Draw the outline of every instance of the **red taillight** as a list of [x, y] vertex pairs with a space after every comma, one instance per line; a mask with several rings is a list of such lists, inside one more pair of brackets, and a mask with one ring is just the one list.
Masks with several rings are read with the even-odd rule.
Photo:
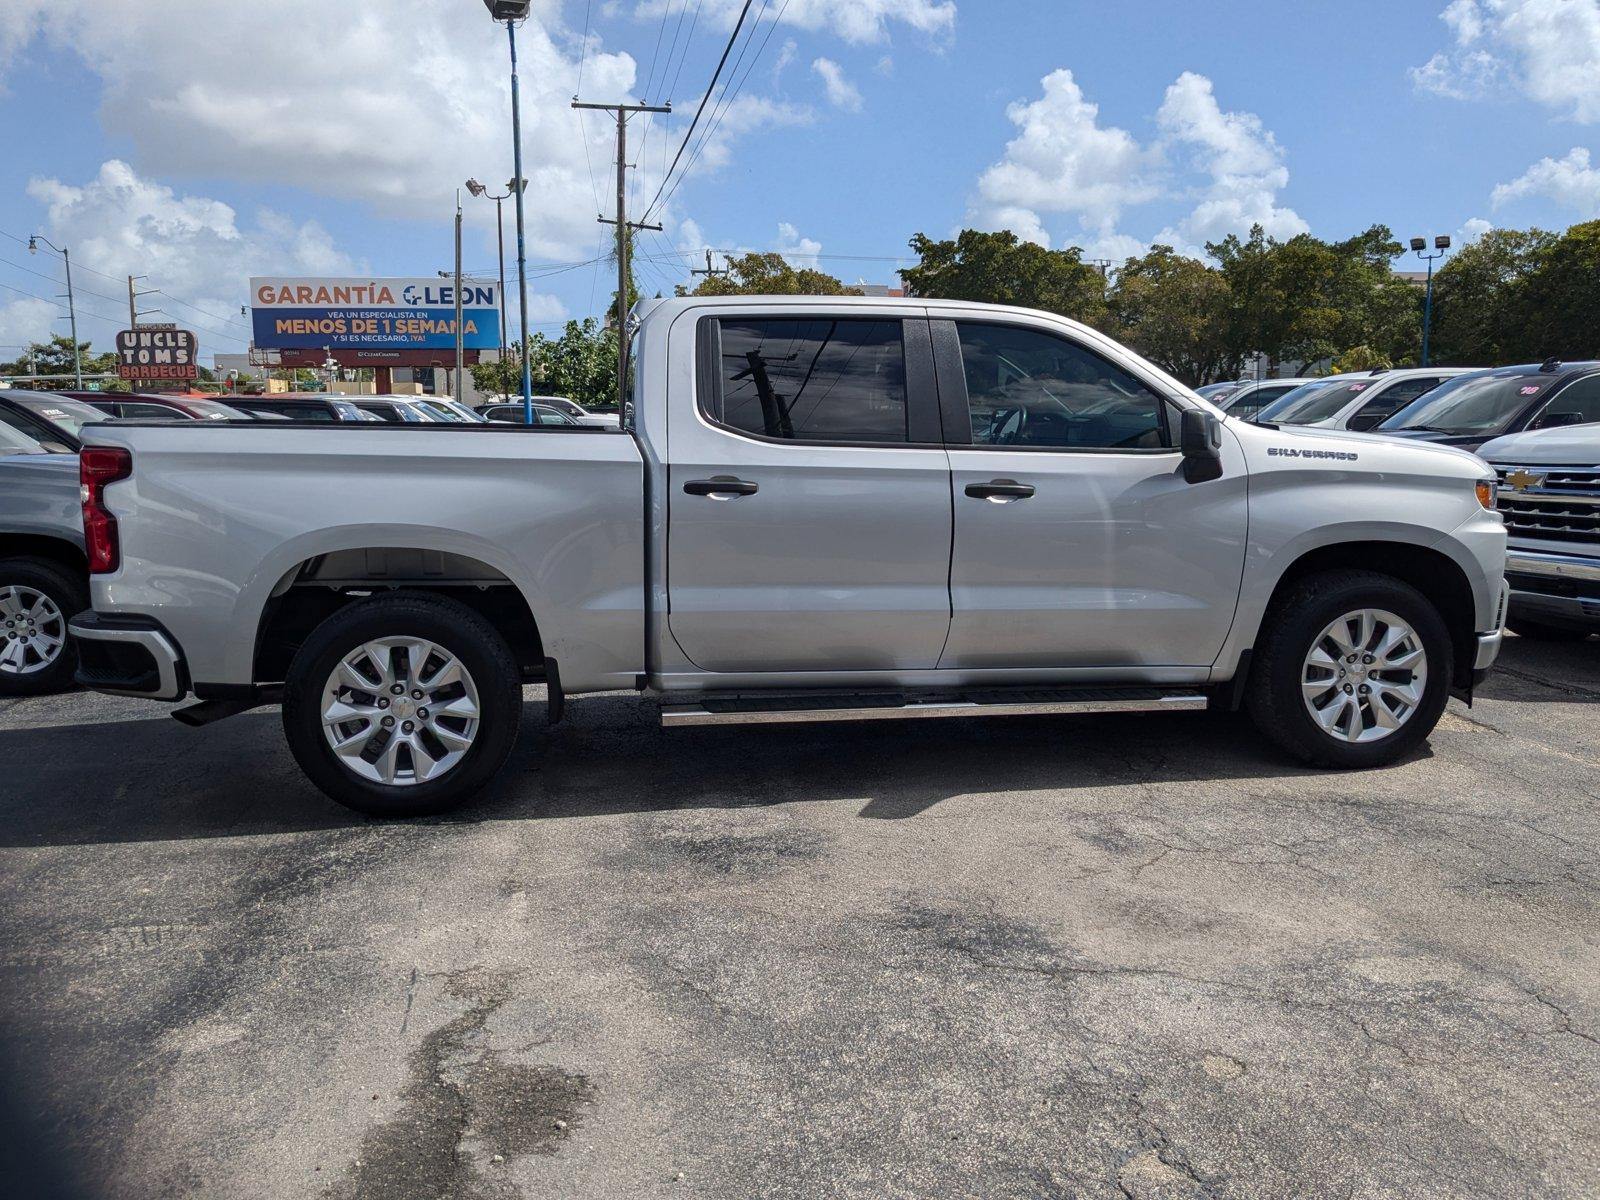
[[116, 518], [104, 507], [104, 489], [106, 485], [130, 477], [132, 469], [131, 453], [126, 449], [105, 447], [84, 447], [80, 452], [80, 490], [85, 538], [85, 550], [91, 575], [114, 572], [120, 564], [120, 550]]

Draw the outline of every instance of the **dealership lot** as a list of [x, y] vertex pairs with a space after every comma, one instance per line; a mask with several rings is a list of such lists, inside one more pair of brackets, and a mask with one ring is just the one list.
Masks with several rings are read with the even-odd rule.
[[566, 723], [545, 732], [542, 704], [529, 703], [525, 739], [499, 788], [457, 819], [385, 826], [325, 801], [295, 770], [270, 710], [195, 732], [149, 705], [78, 693], [2, 706], [0, 973], [13, 1085], [70, 1179], [115, 1196], [1086, 1196], [1569, 1197], [1600, 1192], [1600, 819], [1594, 720], [1600, 698], [1600, 642], [1554, 648], [1513, 639], [1474, 710], [1454, 703], [1423, 756], [1383, 771], [1335, 776], [1289, 766], [1238, 720], [1220, 716], [1096, 717], [659, 731], [651, 704], [627, 695], [575, 700]]

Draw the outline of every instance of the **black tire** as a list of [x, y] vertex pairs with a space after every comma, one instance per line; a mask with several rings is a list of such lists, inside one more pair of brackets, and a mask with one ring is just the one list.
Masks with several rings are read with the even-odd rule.
[[[0, 560], [0, 589], [16, 586], [25, 587], [46, 595], [63, 616], [63, 634], [65, 622], [89, 607], [87, 583], [83, 577], [48, 559], [19, 557]], [[0, 696], [38, 695], [62, 691], [72, 686], [77, 664], [76, 648], [68, 636], [53, 662], [24, 674], [0, 667]], [[8, 642], [16, 631], [0, 628], [0, 632]]]
[[1563, 643], [1579, 642], [1585, 640], [1593, 630], [1578, 626], [1555, 625], [1513, 614], [1508, 618], [1507, 627], [1518, 636], [1532, 640]]
[[[315, 785], [337, 803], [374, 816], [401, 818], [432, 814], [456, 807], [478, 792], [500, 769], [513, 747], [519, 731], [522, 702], [521, 674], [506, 641], [480, 614], [455, 600], [427, 594], [398, 593], [358, 602], [328, 618], [312, 632], [293, 659], [287, 675], [283, 707], [283, 723], [288, 743], [299, 765]], [[459, 659], [478, 688], [478, 723], [473, 743], [460, 760], [438, 778], [399, 786], [362, 778], [340, 761], [323, 733], [321, 706], [324, 686], [345, 656], [366, 642], [385, 637], [426, 638]]]
[[[1447, 627], [1433, 604], [1409, 584], [1375, 572], [1348, 570], [1311, 575], [1289, 586], [1270, 606], [1258, 639], [1247, 690], [1247, 706], [1258, 728], [1278, 746], [1306, 763], [1342, 769], [1370, 768], [1394, 762], [1420, 745], [1434, 729], [1448, 700], [1453, 668], [1453, 650]], [[1365, 608], [1385, 610], [1412, 626], [1426, 654], [1427, 677], [1419, 702], [1398, 730], [1373, 742], [1352, 742], [1333, 736], [1314, 720], [1302, 695], [1302, 670], [1319, 634], [1342, 615]]]

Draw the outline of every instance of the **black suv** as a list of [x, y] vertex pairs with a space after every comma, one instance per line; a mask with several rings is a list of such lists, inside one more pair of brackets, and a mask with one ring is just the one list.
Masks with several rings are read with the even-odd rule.
[[1375, 431], [1386, 435], [1432, 441], [1473, 451], [1493, 438], [1520, 431], [1600, 422], [1600, 361], [1564, 363], [1551, 359], [1543, 363], [1490, 369], [1447, 380], [1386, 420]]

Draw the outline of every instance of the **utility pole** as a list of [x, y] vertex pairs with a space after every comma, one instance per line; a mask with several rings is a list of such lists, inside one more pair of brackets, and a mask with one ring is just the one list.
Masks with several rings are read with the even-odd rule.
[[[128, 301], [130, 318], [129, 325], [130, 330], [138, 328], [140, 316], [153, 314], [162, 311], [158, 309], [140, 312], [137, 307], [137, 297], [148, 294], [156, 294], [157, 290], [136, 290], [136, 280], [142, 280], [149, 277], [143, 276], [136, 277], [129, 274], [127, 278], [128, 290]], [[135, 392], [140, 391], [140, 381], [134, 380], [129, 383], [130, 391]]]
[[636, 113], [671, 113], [671, 106], [585, 103], [574, 98], [572, 108], [606, 111], [615, 115], [617, 130], [617, 215], [614, 221], [599, 215], [598, 221], [616, 226], [616, 250], [618, 269], [618, 287], [616, 320], [618, 339], [618, 404], [620, 413], [626, 400], [630, 350], [627, 331], [630, 230], [635, 229], [661, 230], [660, 224], [630, 223], [626, 217], [626, 129], [629, 116]]
[[462, 400], [462, 379], [464, 339], [463, 334], [462, 267], [462, 213], [459, 188], [457, 190], [454, 229], [454, 246], [455, 254], [454, 277], [454, 320], [455, 344], [454, 383], [451, 397], [459, 404]]
[[711, 249], [705, 249], [705, 268], [692, 268], [690, 274], [695, 276], [704, 275], [710, 278], [726, 276], [731, 272], [726, 268], [714, 268]]

